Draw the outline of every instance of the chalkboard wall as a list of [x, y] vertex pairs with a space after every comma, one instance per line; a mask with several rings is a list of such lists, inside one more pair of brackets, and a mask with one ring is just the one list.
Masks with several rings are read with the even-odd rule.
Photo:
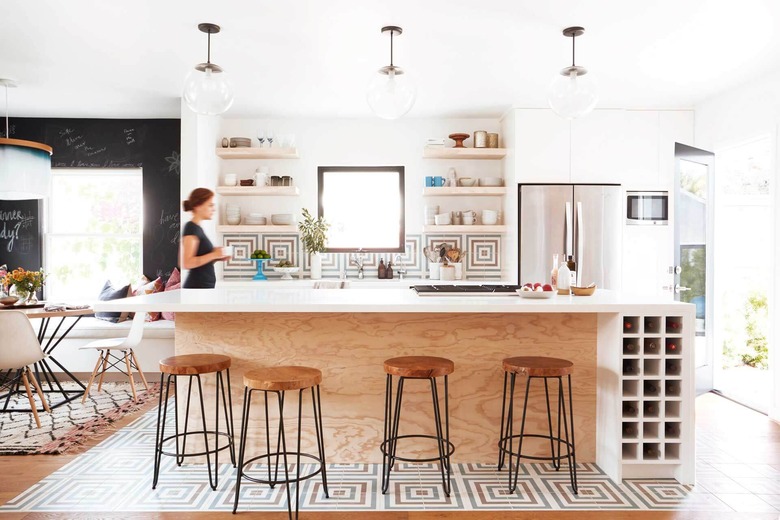
[[0, 200], [0, 265], [5, 264], [10, 271], [20, 266], [27, 270], [37, 271], [42, 265], [42, 230], [43, 204], [42, 200]]
[[179, 231], [180, 227], [180, 119], [79, 119], [57, 118], [10, 118], [10, 137], [42, 142], [53, 147], [52, 168], [142, 168], [144, 205], [143, 268], [145, 276], [152, 278], [159, 276], [167, 277], [178, 264]]

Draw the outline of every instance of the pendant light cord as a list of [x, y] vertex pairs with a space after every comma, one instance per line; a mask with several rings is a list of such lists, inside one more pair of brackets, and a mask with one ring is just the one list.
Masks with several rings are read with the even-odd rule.
[[207, 63], [211, 64], [210, 63], [210, 42], [211, 32], [208, 32], [207, 55]]
[[6, 122], [5, 129], [5, 136], [6, 138], [10, 138], [9, 129], [9, 125], [8, 104], [8, 85], [5, 85], [5, 107], [6, 111], [5, 124]]
[[392, 68], [393, 64], [393, 42], [394, 30], [391, 30], [390, 32], [391, 44], [391, 61], [390, 65]]

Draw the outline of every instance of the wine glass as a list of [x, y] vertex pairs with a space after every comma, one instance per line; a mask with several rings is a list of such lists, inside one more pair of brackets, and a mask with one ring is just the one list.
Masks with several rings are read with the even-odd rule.
[[271, 148], [274, 140], [274, 133], [272, 130], [268, 130], [267, 132], [266, 130], [266, 135], [269, 145]]
[[263, 130], [258, 130], [258, 134], [257, 138], [260, 144], [260, 148], [262, 148], [266, 138], [265, 133]]

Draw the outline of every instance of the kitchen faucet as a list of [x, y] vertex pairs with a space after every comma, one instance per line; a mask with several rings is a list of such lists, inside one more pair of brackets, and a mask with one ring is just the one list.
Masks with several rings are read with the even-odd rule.
[[397, 265], [400, 264], [401, 268], [396, 270], [396, 271], [399, 275], [399, 280], [403, 280], [405, 275], [407, 274], [407, 271], [403, 262], [402, 255], [398, 254], [398, 256], [397, 254], [394, 261], [395, 261]]
[[351, 265], [356, 265], [358, 269], [358, 279], [364, 279], [364, 272], [363, 268], [364, 268], [365, 257], [362, 252], [362, 249], [360, 249], [355, 253], [351, 253], [349, 261]]

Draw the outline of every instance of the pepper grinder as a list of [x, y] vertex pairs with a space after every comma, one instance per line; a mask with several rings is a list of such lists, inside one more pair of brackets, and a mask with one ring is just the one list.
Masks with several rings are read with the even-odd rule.
[[461, 211], [456, 211], [454, 215], [453, 221], [453, 225], [462, 225], [463, 223], [463, 219]]

